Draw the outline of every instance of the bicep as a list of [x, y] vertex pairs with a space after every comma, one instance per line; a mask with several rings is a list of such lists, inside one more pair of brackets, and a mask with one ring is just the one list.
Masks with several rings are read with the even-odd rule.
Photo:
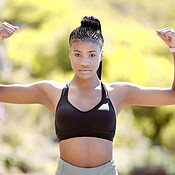
[[146, 87], [138, 85], [131, 83], [124, 83], [123, 88], [124, 93], [123, 104], [124, 106], [131, 105], [150, 106], [158, 106], [171, 105], [175, 104], [175, 91], [170, 88], [149, 87]]
[[46, 97], [43, 90], [41, 81], [36, 83], [30, 84], [25, 84], [21, 85], [17, 84], [11, 85], [0, 85], [0, 102], [10, 103], [23, 104], [32, 104], [36, 103], [39, 104], [43, 104], [46, 99], [45, 99]]

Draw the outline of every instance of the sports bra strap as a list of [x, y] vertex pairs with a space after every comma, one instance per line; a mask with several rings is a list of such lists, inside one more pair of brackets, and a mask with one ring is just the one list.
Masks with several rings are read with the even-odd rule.
[[107, 99], [108, 98], [109, 100], [109, 95], [106, 87], [103, 83], [101, 80], [101, 82], [103, 87], [105, 91], [105, 95]]

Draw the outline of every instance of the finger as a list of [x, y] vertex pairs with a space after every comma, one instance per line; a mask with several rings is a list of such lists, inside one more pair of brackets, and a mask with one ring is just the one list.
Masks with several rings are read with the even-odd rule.
[[10, 37], [11, 35], [11, 34], [4, 30], [3, 33], [3, 35], [1, 36], [6, 37]]
[[5, 23], [4, 22], [1, 26], [9, 29], [14, 31], [15, 33], [15, 28], [10, 26], [11, 25], [9, 25]]
[[162, 29], [157, 29], [155, 30], [162, 31], [171, 30], [172, 29], [173, 31], [173, 27], [169, 26], [171, 27], [167, 27]]
[[6, 22], [3, 22], [2, 24], [12, 28], [13, 28], [15, 27], [11, 24]]
[[15, 31], [10, 30], [12, 29], [6, 28], [5, 31], [6, 31], [12, 35]]
[[11, 34], [11, 32], [8, 32], [8, 30], [6, 28], [0, 27], [1, 33], [1, 35], [9, 33], [7, 34]]
[[156, 33], [160, 36], [164, 33], [160, 32], [160, 30], [156, 29]]
[[174, 31], [173, 30], [161, 31], [156, 30], [157, 35], [159, 36], [163, 36], [168, 33], [174, 33]]
[[6, 39], [10, 36], [3, 36], [2, 39]]
[[18, 26], [14, 26], [6, 22], [2, 23], [2, 26], [8, 27], [9, 28], [15, 32], [15, 31], [19, 30], [19, 27]]
[[160, 30], [156, 29], [156, 32], [159, 34], [160, 33], [164, 34], [168, 32], [174, 32], [173, 27], [172, 29]]
[[15, 26], [15, 31], [19, 30], [19, 27], [17, 26]]
[[11, 35], [15, 32], [7, 28], [0, 28], [1, 30], [1, 34], [8, 33], [10, 35]]
[[164, 41], [167, 40], [168, 41], [172, 39], [173, 38], [175, 38], [175, 33], [170, 31], [165, 33], [160, 33], [158, 34], [160, 38], [164, 40]]
[[170, 31], [170, 32], [165, 33], [164, 35], [169, 39], [172, 39], [170, 38], [175, 37], [175, 33]]
[[167, 39], [166, 35], [160, 32], [157, 32], [157, 34], [160, 38], [164, 40], [165, 39]]
[[162, 38], [163, 39], [169, 39], [173, 36], [174, 32], [175, 31], [170, 30], [164, 31], [164, 32], [156, 30], [158, 36]]
[[156, 31], [158, 35], [162, 33], [161, 32], [159, 29], [156, 29]]
[[168, 32], [174, 32], [174, 30], [172, 29], [168, 29], [170, 30], [159, 31], [164, 34]]

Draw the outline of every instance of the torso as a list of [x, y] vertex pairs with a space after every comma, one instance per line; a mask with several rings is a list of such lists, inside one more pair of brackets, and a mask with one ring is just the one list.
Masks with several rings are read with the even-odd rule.
[[[113, 158], [113, 142], [105, 139], [92, 137], [76, 137], [74, 138], [67, 139], [59, 142], [60, 150], [60, 157], [67, 162], [73, 165], [80, 167], [94, 167], [99, 166], [108, 162]], [[75, 89], [70, 87], [68, 97], [69, 102], [82, 111], [88, 111], [88, 110], [93, 108], [101, 99], [101, 91], [100, 84], [96, 89], [91, 92], [92, 97], [89, 97], [89, 92], [88, 94], [86, 90], [82, 91]], [[116, 94], [116, 90], [114, 94], [114, 91], [112, 83], [104, 83], [107, 89], [109, 96], [110, 99], [112, 103], [117, 117], [122, 107], [118, 104], [120, 104], [120, 92]], [[65, 84], [63, 83], [58, 83], [60, 84], [55, 85], [53, 90], [52, 88], [52, 96], [50, 96], [52, 103], [54, 107], [50, 108], [50, 112], [51, 112], [53, 116], [55, 116], [55, 112], [59, 99], [60, 99], [62, 90]], [[94, 98], [94, 94], [96, 97], [98, 98]]]

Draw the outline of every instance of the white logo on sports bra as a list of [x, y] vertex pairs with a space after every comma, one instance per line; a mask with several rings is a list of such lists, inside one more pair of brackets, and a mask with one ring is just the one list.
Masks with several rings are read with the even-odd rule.
[[100, 110], [104, 110], [109, 111], [109, 107], [108, 104], [104, 104], [102, 105], [97, 109]]

